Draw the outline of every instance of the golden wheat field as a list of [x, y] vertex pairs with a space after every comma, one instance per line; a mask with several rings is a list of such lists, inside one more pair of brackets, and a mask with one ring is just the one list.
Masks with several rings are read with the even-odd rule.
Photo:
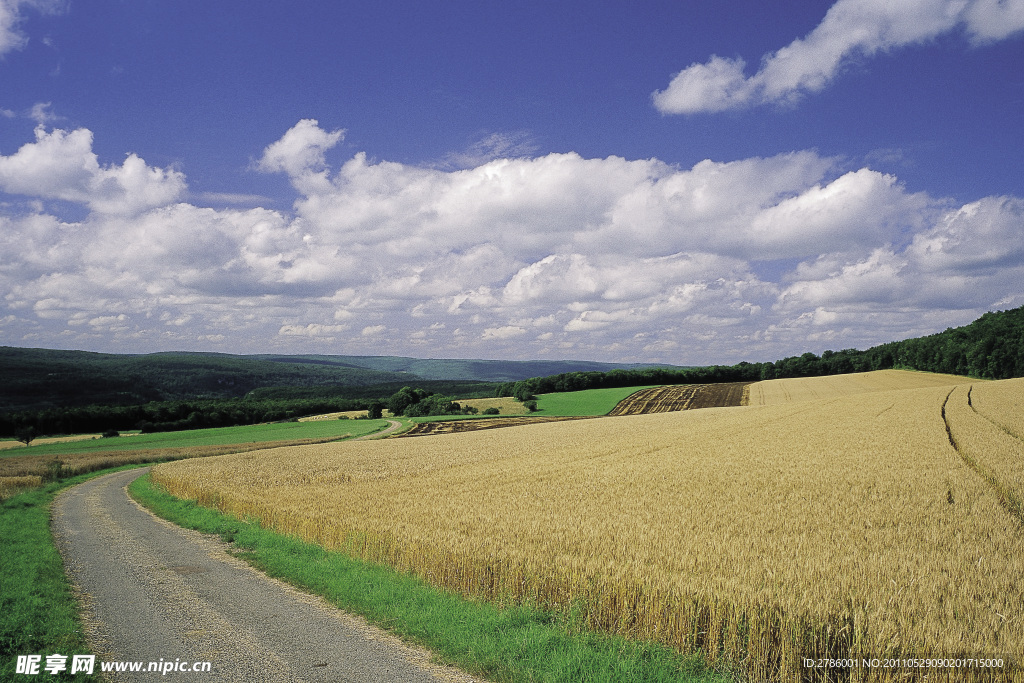
[[528, 413], [521, 402], [517, 401], [511, 397], [498, 397], [492, 398], [461, 399], [457, 401], [462, 407], [473, 407], [482, 412], [489, 408], [497, 408], [500, 415], [523, 415]]
[[[232, 513], [257, 517], [278, 530], [417, 574], [436, 585], [496, 600], [532, 600], [557, 610], [574, 603], [594, 628], [670, 645], [684, 652], [700, 650], [760, 681], [812, 680], [800, 657], [944, 657], [956, 655], [1024, 656], [1024, 526], [1012, 498], [1022, 492], [1020, 439], [998, 425], [1018, 425], [1024, 380], [985, 382], [931, 376], [932, 386], [868, 390], [816, 400], [554, 423], [426, 438], [324, 444], [177, 462], [156, 466], [152, 477], [173, 493]], [[964, 669], [943, 678], [928, 670], [871, 668], [847, 671], [843, 680], [972, 680]]]
[[367, 415], [367, 410], [354, 410], [352, 411], [343, 411], [298, 418], [298, 422], [304, 422], [328, 420], [365, 418]]
[[[100, 438], [102, 434], [83, 434], [78, 435], [59, 437], [45, 437], [34, 439], [33, 443], [37, 445], [44, 444], [59, 443], [95, 439]], [[19, 441], [11, 439], [0, 440], [0, 450], [5, 450], [15, 448], [24, 448], [25, 444]]]
[[798, 401], [828, 399], [842, 396], [879, 391], [945, 386], [972, 381], [960, 376], [902, 370], [882, 370], [878, 371], [818, 377], [767, 380], [750, 385], [747, 404], [752, 405], [771, 405]]

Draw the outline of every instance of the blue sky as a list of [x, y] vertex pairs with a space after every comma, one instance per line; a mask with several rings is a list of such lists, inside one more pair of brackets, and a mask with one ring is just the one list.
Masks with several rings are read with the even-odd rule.
[[0, 344], [126, 352], [178, 349], [250, 352], [402, 354], [425, 357], [564, 358], [692, 364], [773, 359], [806, 351], [866, 346], [966, 323], [988, 310], [1024, 305], [1024, 115], [1024, 0], [841, 0], [836, 3], [380, 2], [376, 3], [0, 0]]

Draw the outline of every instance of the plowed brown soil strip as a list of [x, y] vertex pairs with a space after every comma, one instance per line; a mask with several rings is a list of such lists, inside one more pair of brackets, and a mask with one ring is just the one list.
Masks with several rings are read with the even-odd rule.
[[642, 390], [621, 401], [609, 414], [610, 416], [661, 413], [712, 407], [728, 407], [741, 405], [745, 387], [750, 383], [720, 383], [718, 384], [683, 385], [665, 386]]
[[[711, 407], [741, 406], [745, 388], [750, 383], [723, 383], [722, 384], [678, 385], [658, 387], [642, 390], [621, 401], [608, 415], [612, 416], [670, 412]], [[419, 423], [410, 430], [392, 437], [396, 438], [475, 431], [547, 422], [584, 419], [593, 419], [589, 417], [568, 417], [527, 416], [519, 417], [443, 421]]]
[[499, 428], [546, 422], [586, 419], [593, 419], [589, 417], [538, 417], [529, 417], [491, 418], [449, 421], [427, 422], [416, 425], [410, 430], [390, 438], [396, 438], [465, 432]]

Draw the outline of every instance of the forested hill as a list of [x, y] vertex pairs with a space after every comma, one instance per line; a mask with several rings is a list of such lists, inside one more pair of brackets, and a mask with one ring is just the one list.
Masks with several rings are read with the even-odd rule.
[[950, 328], [941, 333], [882, 345], [864, 352], [890, 356], [894, 366], [928, 371], [963, 375], [991, 379], [1006, 379], [1024, 376], [1024, 306], [1000, 312], [990, 312], [968, 325], [958, 328]]
[[396, 386], [430, 380], [457, 380], [461, 382], [490, 382], [516, 380], [540, 374], [587, 370], [604, 370], [631, 366], [581, 361], [525, 361], [429, 360], [399, 357], [243, 355], [174, 352], [134, 355], [7, 347], [0, 347], [0, 413], [26, 410], [93, 405], [124, 406], [158, 401], [239, 398], [255, 390], [294, 388]]
[[539, 360], [517, 361], [469, 359], [423, 359], [393, 356], [351, 356], [329, 355], [279, 356], [261, 355], [252, 358], [294, 363], [320, 363], [334, 365], [346, 365], [385, 372], [404, 373], [425, 380], [440, 380], [500, 382], [522, 379], [535, 376], [584, 371], [608, 371], [614, 369], [650, 367], [652, 364], [623, 364], [570, 360]]
[[[314, 355], [294, 356], [268, 355], [250, 356], [210, 353], [163, 353], [131, 355], [0, 347], [0, 413], [89, 405], [128, 406], [157, 401], [238, 398], [255, 391], [262, 399], [325, 398], [337, 387], [385, 387], [388, 394], [406, 384], [422, 385], [424, 381], [505, 382], [501, 393], [541, 393], [610, 386], [699, 382], [742, 381], [845, 373], [897, 367], [994, 379], [1024, 376], [1024, 307], [985, 315], [971, 324], [929, 336], [883, 344], [863, 351], [849, 349], [817, 355], [810, 353], [770, 362], [693, 368], [622, 365], [582, 361], [508, 361], [424, 359], [385, 357]], [[384, 394], [368, 390], [366, 397]]]
[[678, 369], [652, 368], [603, 372], [575, 372], [505, 383], [499, 386], [498, 395], [515, 396], [596, 388], [665, 384], [732, 382], [748, 382], [781, 378], [819, 376], [895, 368], [961, 375], [989, 379], [1005, 379], [1024, 376], [1024, 307], [998, 312], [990, 312], [968, 325], [928, 336], [887, 343], [863, 351], [852, 349], [824, 352], [820, 357], [810, 352], [772, 362]]

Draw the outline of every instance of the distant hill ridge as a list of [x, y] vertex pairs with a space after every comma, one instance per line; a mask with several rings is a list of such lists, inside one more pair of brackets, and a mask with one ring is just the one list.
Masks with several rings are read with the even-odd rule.
[[590, 361], [564, 360], [553, 361], [541, 360], [516, 361], [469, 359], [421, 359], [409, 357], [389, 356], [302, 355], [298, 356], [279, 356], [257, 355], [250, 358], [289, 363], [306, 363], [358, 368], [394, 373], [406, 373], [425, 380], [449, 380], [495, 382], [513, 381], [539, 375], [589, 371], [604, 371], [650, 367], [680, 367], [664, 364], [621, 364]]
[[512, 396], [518, 388], [538, 393], [606, 386], [630, 386], [639, 384], [738, 381], [834, 374], [897, 367], [994, 379], [1024, 376], [1024, 307], [985, 314], [971, 324], [927, 336], [882, 344], [863, 351], [853, 349], [796, 356], [772, 362], [701, 368], [644, 364], [616, 364], [587, 361], [513, 361], [470, 359], [423, 359], [395, 356], [302, 355], [239, 355], [203, 352], [166, 352], [147, 354], [117, 354], [10, 347], [0, 347], [0, 413], [61, 407], [96, 405], [123, 406], [158, 401], [234, 398], [250, 395], [265, 398], [322, 398], [333, 392], [354, 398], [364, 386], [363, 396], [386, 395], [406, 384], [431, 383], [431, 390], [449, 394], [499, 390]]
[[512, 361], [465, 359], [422, 359], [395, 356], [285, 355], [278, 354], [238, 355], [210, 352], [162, 352], [147, 354], [117, 354], [32, 348], [0, 347], [0, 412], [91, 405], [131, 405], [157, 401], [230, 398], [242, 397], [252, 391], [272, 388], [363, 387], [433, 381], [492, 383], [521, 380], [535, 375], [645, 367], [640, 364], [616, 364], [587, 361]]

